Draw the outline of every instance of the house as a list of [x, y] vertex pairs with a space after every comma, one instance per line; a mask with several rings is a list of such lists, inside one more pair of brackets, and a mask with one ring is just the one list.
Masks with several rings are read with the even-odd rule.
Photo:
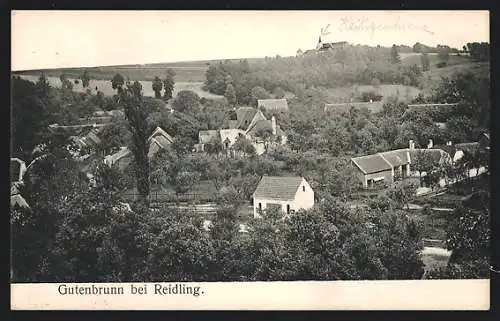
[[288, 111], [288, 105], [287, 100], [283, 98], [284, 99], [259, 99], [257, 102], [257, 108], [262, 108], [266, 110], [267, 111]]
[[148, 155], [149, 158], [151, 158], [160, 150], [167, 150], [172, 143], [173, 145], [174, 140], [168, 133], [161, 128], [157, 127], [150, 136], [148, 140], [148, 142], [150, 145]]
[[287, 136], [277, 123], [274, 116], [268, 121], [261, 110], [251, 107], [241, 107], [232, 111], [230, 115], [227, 129], [199, 131], [199, 142], [195, 147], [197, 151], [204, 151], [206, 144], [214, 140], [217, 140], [222, 143], [224, 149], [230, 149], [236, 143], [237, 139], [241, 136], [245, 137], [250, 140], [258, 155], [263, 154], [268, 148], [279, 144], [283, 145], [287, 143]]
[[[148, 156], [150, 159], [154, 157], [158, 151], [168, 149], [173, 142], [173, 138], [161, 128], [157, 127], [153, 132], [148, 139], [149, 147]], [[112, 166], [116, 164], [122, 170], [128, 166], [132, 160], [133, 156], [131, 150], [127, 147], [121, 147], [119, 151], [111, 155], [104, 156], [104, 163], [108, 165], [108, 166]]]
[[272, 208], [277, 208], [287, 215], [302, 209], [306, 210], [312, 208], [314, 205], [314, 191], [306, 180], [302, 177], [285, 177], [263, 176], [260, 181], [253, 195], [254, 218], [257, 218], [261, 216], [262, 211]]
[[11, 158], [11, 163], [10, 167], [11, 173], [11, 188], [10, 192], [11, 196], [11, 209], [17, 206], [23, 208], [29, 208], [29, 206], [25, 199], [20, 195], [20, 188], [23, 183], [24, 174], [26, 173], [27, 169], [25, 162], [17, 158]]
[[392, 184], [397, 180], [412, 176], [417, 176], [421, 174], [414, 169], [412, 170], [411, 165], [416, 162], [420, 152], [425, 151], [430, 157], [436, 165], [442, 164], [446, 162], [451, 162], [451, 158], [449, 154], [443, 150], [438, 148], [433, 148], [432, 142], [430, 141], [427, 149], [416, 149], [414, 143], [411, 139], [407, 148], [389, 151], [363, 156], [351, 158], [351, 161], [358, 170], [356, 175], [361, 182], [364, 188], [374, 187], [378, 185]]
[[349, 102], [343, 103], [325, 104], [324, 111], [325, 113], [330, 114], [337, 112], [338, 113], [349, 111], [350, 108], [353, 107], [359, 109], [366, 108], [373, 112], [377, 112], [382, 110], [383, 106], [383, 101], [372, 101], [370, 102]]

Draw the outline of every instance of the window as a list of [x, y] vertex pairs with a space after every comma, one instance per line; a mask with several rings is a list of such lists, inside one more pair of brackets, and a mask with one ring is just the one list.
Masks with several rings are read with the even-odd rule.
[[260, 202], [258, 205], [259, 211], [263, 210], [262, 209], [262, 205]]
[[290, 214], [290, 206], [291, 205], [287, 204], [287, 214]]
[[303, 192], [305, 192], [305, 186], [302, 186]]

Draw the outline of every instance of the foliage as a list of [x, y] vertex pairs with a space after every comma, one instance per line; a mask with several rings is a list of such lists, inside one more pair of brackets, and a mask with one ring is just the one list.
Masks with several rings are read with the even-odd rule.
[[117, 73], [113, 78], [111, 81], [113, 90], [114, 89], [118, 89], [122, 87], [125, 83], [124, 77], [121, 74]]
[[430, 64], [428, 54], [426, 52], [422, 52], [421, 57], [422, 70], [424, 71], [424, 72], [429, 70], [430, 68]]
[[118, 93], [126, 118], [129, 123], [129, 128], [132, 138], [132, 143], [130, 147], [135, 159], [137, 189], [138, 189], [142, 202], [147, 203], [148, 198], [150, 191], [150, 167], [148, 155], [149, 149], [148, 137], [149, 137], [147, 117], [148, 117], [147, 111], [143, 106], [142, 87], [140, 83], [136, 81], [132, 85], [128, 81], [125, 88], [118, 86]]
[[89, 87], [90, 79], [90, 75], [88, 71], [86, 69], [81, 77], [82, 82], [82, 86], [85, 88], [87, 88]]
[[396, 64], [400, 63], [401, 61], [399, 55], [398, 50], [396, 45], [393, 45], [391, 51], [391, 63]]
[[155, 98], [159, 99], [159, 98], [163, 97], [161, 95], [162, 88], [163, 90], [163, 84], [162, 80], [158, 77], [155, 77], [155, 78], [152, 83], [152, 88], [155, 94]]
[[184, 90], [179, 92], [172, 103], [173, 108], [177, 111], [190, 114], [195, 115], [200, 111], [200, 99], [198, 95], [194, 92], [189, 90]]
[[172, 98], [175, 81], [174, 82], [175, 73], [173, 70], [169, 69], [168, 68], [166, 77], [164, 81], [163, 80], [164, 94], [163, 99], [166, 101]]

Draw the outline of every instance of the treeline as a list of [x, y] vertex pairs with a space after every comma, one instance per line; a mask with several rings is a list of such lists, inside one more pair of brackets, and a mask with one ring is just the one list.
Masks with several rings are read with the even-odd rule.
[[322, 52], [314, 55], [306, 55], [297, 57], [275, 58], [269, 58], [264, 61], [254, 63], [250, 66], [247, 61], [233, 62], [227, 61], [211, 65], [206, 73], [205, 90], [220, 95], [225, 95], [228, 84], [232, 84], [236, 91], [237, 102], [241, 104], [250, 104], [252, 97], [252, 89], [256, 87], [264, 88], [267, 92], [272, 93], [279, 87], [294, 93], [312, 87], [338, 87], [356, 84], [394, 84], [417, 85], [421, 70], [419, 66], [401, 64], [399, 58], [395, 60], [389, 48], [376, 48], [365, 46], [351, 46], [340, 50]]

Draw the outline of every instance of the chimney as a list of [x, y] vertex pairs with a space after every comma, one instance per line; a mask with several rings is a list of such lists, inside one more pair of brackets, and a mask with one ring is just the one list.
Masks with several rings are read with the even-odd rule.
[[414, 150], [415, 146], [414, 142], [415, 141], [411, 140], [409, 142], [409, 148], [410, 150]]
[[271, 120], [272, 126], [272, 134], [275, 136], [277, 134], [276, 121], [275, 116], [272, 116]]
[[432, 139], [429, 139], [429, 140], [427, 148], [429, 149], [433, 148], [433, 143]]

